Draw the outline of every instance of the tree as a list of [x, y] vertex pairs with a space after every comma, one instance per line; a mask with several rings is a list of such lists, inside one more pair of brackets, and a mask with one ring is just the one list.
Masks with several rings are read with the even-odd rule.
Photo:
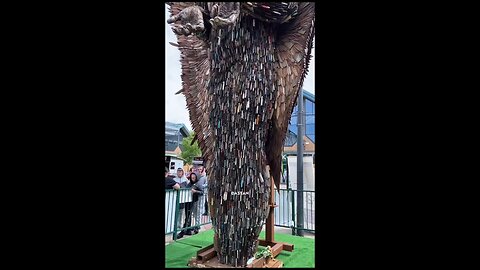
[[193, 131], [188, 137], [184, 138], [183, 139], [181, 144], [183, 149], [181, 153], [181, 158], [185, 159], [186, 163], [191, 165], [194, 157], [201, 156], [202, 154], [197, 141], [192, 145], [191, 143], [195, 135]]

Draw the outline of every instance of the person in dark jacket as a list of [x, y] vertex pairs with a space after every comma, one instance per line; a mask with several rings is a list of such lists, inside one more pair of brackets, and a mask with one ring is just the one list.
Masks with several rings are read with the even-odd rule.
[[200, 180], [198, 181], [205, 183], [203, 184], [204, 192], [203, 200], [204, 202], [203, 206], [204, 208], [203, 215], [206, 216], [208, 215], [208, 196], [207, 191], [208, 183], [208, 179], [206, 175], [206, 172], [205, 167], [201, 166], [199, 168]]
[[176, 189], [176, 190], [180, 189], [180, 186], [172, 177], [168, 176], [168, 169], [169, 168], [165, 167], [165, 190], [170, 189]]
[[[177, 235], [177, 239], [181, 238], [185, 235], [190, 235], [198, 233], [198, 230], [189, 228], [191, 225], [192, 215], [193, 209], [196, 205], [198, 201], [198, 196], [201, 194], [195, 189], [199, 189], [195, 186], [198, 182], [197, 174], [193, 173], [192, 172], [189, 176], [190, 180], [187, 185], [186, 188], [191, 188], [192, 192], [192, 202], [186, 202], [184, 208], [185, 206], [185, 219], [184, 224], [182, 228], [188, 228], [186, 229], [182, 229], [180, 233]], [[197, 213], [195, 210], [195, 214]], [[197, 224], [199, 223], [194, 223]]]
[[195, 220], [195, 223], [194, 234], [198, 233], [200, 229], [201, 214], [203, 209], [203, 205], [204, 190], [206, 177], [201, 177], [199, 178], [195, 177], [195, 180], [191, 180], [192, 192], [192, 199], [193, 203], [192, 208], [192, 213]]

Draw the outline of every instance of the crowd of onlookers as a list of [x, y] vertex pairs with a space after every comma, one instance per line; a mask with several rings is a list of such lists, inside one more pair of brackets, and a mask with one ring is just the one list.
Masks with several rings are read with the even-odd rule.
[[[185, 189], [191, 189], [191, 201], [182, 199], [179, 202], [179, 213], [176, 226], [182, 230], [174, 238], [179, 239], [186, 235], [190, 235], [197, 234], [200, 229], [200, 223], [201, 215], [208, 215], [208, 209], [207, 194], [206, 190], [207, 186], [207, 178], [204, 166], [198, 166], [200, 167], [190, 169], [186, 176], [183, 168], [178, 168], [176, 176], [172, 177], [168, 175], [168, 168], [165, 168], [165, 190], [172, 189], [179, 190], [180, 188]], [[191, 222], [193, 217], [195, 223], [193, 228]], [[182, 216], [186, 217], [183, 220]]]

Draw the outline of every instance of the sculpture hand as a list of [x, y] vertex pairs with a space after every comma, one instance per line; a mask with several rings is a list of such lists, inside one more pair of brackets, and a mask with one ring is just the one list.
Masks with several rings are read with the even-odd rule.
[[229, 2], [221, 4], [209, 4], [210, 11], [210, 15], [213, 19], [209, 20], [213, 27], [218, 28], [222, 28], [227, 26], [232, 25], [236, 22], [239, 16], [240, 12], [240, 3], [238, 2], [232, 3], [234, 2]]
[[214, 19], [210, 19], [209, 22], [215, 27], [223, 27], [234, 24], [234, 23], [237, 19], [239, 15], [238, 13], [235, 13], [226, 18], [223, 18], [219, 16], [216, 16]]
[[178, 35], [189, 35], [193, 33], [203, 32], [205, 28], [203, 18], [202, 8], [198, 6], [189, 6], [181, 11], [177, 14], [170, 17], [166, 22], [170, 24], [175, 22], [179, 22], [181, 23], [172, 25], [172, 31]]

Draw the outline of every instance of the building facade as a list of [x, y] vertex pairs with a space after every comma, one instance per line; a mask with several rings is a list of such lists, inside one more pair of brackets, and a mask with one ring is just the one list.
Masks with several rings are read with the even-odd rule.
[[[305, 123], [305, 127], [303, 140], [304, 154], [304, 182], [305, 186], [314, 186], [314, 177], [315, 139], [315, 96], [306, 90], [303, 90], [303, 96], [304, 114], [303, 123]], [[292, 182], [296, 182], [296, 164], [297, 148], [298, 118], [299, 116], [298, 101], [292, 113], [288, 128], [284, 146], [282, 166], [283, 172], [281, 182], [281, 187], [286, 188], [288, 182], [287, 178], [291, 178]], [[294, 171], [289, 172], [289, 168]]]
[[[304, 119], [305, 127], [305, 135], [303, 139], [304, 143], [304, 155], [314, 155], [315, 151], [315, 96], [309, 92], [303, 89], [303, 100], [305, 111]], [[297, 151], [297, 134], [298, 112], [298, 104], [294, 107], [288, 128], [287, 135], [284, 144], [284, 155], [296, 155]]]
[[178, 155], [181, 153], [183, 147], [181, 146], [182, 140], [190, 135], [190, 132], [184, 124], [180, 124], [168, 122], [165, 122], [165, 149], [166, 153], [174, 153]]

